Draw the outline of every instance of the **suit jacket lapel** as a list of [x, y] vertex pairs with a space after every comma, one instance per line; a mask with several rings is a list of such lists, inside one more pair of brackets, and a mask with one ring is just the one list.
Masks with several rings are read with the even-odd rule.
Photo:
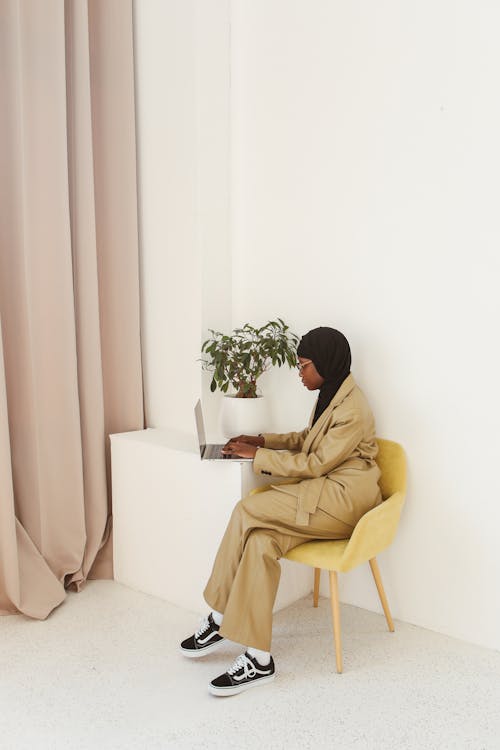
[[[342, 384], [332, 400], [328, 406], [320, 416], [314, 425], [310, 430], [303, 444], [302, 452], [308, 453], [314, 440], [321, 430], [324, 425], [331, 415], [334, 408], [340, 404], [353, 389], [355, 385], [355, 382], [352, 374], [349, 374]], [[316, 406], [316, 403], [310, 421], [312, 422]]]

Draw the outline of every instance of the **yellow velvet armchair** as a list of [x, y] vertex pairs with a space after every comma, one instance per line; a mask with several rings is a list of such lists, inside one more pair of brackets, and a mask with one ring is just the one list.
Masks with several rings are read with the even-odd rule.
[[286, 555], [286, 559], [310, 565], [314, 568], [314, 606], [318, 607], [319, 583], [321, 570], [328, 570], [330, 574], [330, 590], [337, 671], [342, 673], [342, 649], [340, 633], [340, 616], [337, 572], [344, 573], [362, 563], [369, 561], [390, 632], [395, 630], [381, 578], [376, 556], [390, 545], [396, 533], [405, 497], [406, 487], [406, 460], [403, 448], [397, 443], [379, 438], [377, 441], [379, 449], [377, 460], [381, 473], [379, 484], [384, 502], [363, 515], [357, 523], [350, 539], [306, 542], [293, 549]]
[[377, 442], [379, 447], [377, 462], [381, 471], [381, 477], [379, 481], [384, 502], [364, 515], [357, 523], [351, 537], [344, 540], [322, 540], [306, 542], [292, 549], [285, 557], [290, 560], [314, 567], [314, 588], [313, 597], [314, 607], [318, 606], [320, 576], [322, 568], [329, 571], [332, 613], [337, 672], [342, 672], [341, 630], [338, 591], [338, 572], [346, 572], [362, 563], [369, 562], [390, 632], [395, 630], [382, 582], [376, 556], [392, 543], [397, 529], [406, 491], [406, 461], [403, 448], [398, 443], [379, 438]]

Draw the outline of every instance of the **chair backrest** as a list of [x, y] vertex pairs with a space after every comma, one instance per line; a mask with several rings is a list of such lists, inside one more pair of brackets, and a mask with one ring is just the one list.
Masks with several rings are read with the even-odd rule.
[[378, 438], [379, 452], [377, 462], [381, 471], [381, 477], [379, 481], [384, 502], [366, 513], [358, 522], [342, 556], [340, 569], [346, 571], [374, 557], [389, 546], [392, 542], [396, 532], [406, 492], [406, 460], [403, 448], [398, 443]]
[[384, 500], [400, 490], [403, 494], [406, 490], [406, 461], [404, 451], [401, 445], [395, 442], [377, 437], [377, 443], [379, 448], [379, 452], [377, 458], [377, 463], [381, 471], [381, 475], [379, 483]]

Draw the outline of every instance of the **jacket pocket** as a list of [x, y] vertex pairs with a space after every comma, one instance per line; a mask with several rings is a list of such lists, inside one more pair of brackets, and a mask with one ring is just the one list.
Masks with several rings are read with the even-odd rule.
[[301, 526], [308, 526], [310, 514], [315, 512], [318, 505], [319, 499], [327, 476], [322, 477], [311, 479], [299, 480], [295, 483], [284, 483], [272, 485], [273, 489], [289, 494], [297, 498], [297, 504], [296, 523]]
[[310, 514], [315, 512], [327, 477], [323, 476], [318, 478], [302, 480], [299, 485], [298, 504], [299, 509], [304, 513]]
[[274, 489], [291, 495], [295, 497], [298, 497], [300, 490], [300, 481], [302, 480], [297, 479], [296, 481], [290, 480], [280, 483], [269, 485]]

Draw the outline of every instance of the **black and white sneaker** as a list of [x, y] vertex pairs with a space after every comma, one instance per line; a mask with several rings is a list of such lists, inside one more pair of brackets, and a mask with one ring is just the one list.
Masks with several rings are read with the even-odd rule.
[[180, 649], [184, 656], [192, 658], [198, 658], [217, 649], [225, 639], [218, 632], [220, 626], [215, 623], [211, 613], [205, 617], [197, 631], [190, 637], [181, 642]]
[[238, 657], [230, 668], [223, 674], [211, 681], [209, 685], [209, 692], [217, 696], [227, 696], [236, 694], [258, 685], [262, 685], [273, 681], [275, 676], [275, 665], [271, 656], [269, 665], [263, 666], [254, 658], [246, 652]]

